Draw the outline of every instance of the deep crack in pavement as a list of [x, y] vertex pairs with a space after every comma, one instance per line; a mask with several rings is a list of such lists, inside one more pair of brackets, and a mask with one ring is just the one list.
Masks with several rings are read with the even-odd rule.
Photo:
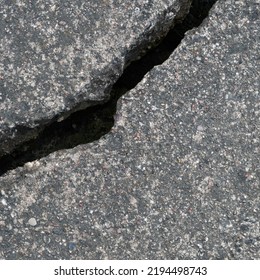
[[110, 100], [106, 103], [101, 105], [97, 105], [74, 113], [64, 120], [60, 122], [55, 122], [48, 126], [39, 134], [37, 138], [22, 144], [11, 153], [0, 158], [0, 176], [9, 171], [28, 162], [44, 157], [53, 152], [63, 149], [69, 149], [81, 144], [93, 142], [109, 132], [113, 126], [114, 122], [114, 116], [116, 113], [116, 107], [118, 99], [127, 92], [136, 86], [153, 67], [161, 64], [168, 59], [168, 58], [178, 46], [184, 37], [185, 33], [195, 27], [198, 27], [207, 16], [212, 6], [218, 0], [193, 0], [189, 13], [182, 22], [177, 24], [166, 36], [159, 45], [149, 51], [140, 59], [131, 63], [124, 71], [122, 75], [112, 88]]

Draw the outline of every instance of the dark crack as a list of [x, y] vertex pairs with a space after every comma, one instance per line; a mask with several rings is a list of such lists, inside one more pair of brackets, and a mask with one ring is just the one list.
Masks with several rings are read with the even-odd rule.
[[159, 65], [166, 61], [183, 39], [186, 31], [199, 26], [206, 17], [212, 6], [217, 0], [194, 0], [189, 13], [182, 22], [176, 25], [161, 42], [159, 45], [148, 52], [140, 60], [132, 62], [124, 71], [122, 75], [112, 88], [110, 100], [106, 104], [89, 107], [87, 109], [73, 113], [68, 118], [63, 121], [53, 123], [45, 128], [38, 136], [37, 138], [22, 144], [11, 153], [0, 158], [0, 176], [8, 171], [23, 165], [27, 162], [42, 158], [55, 151], [63, 149], [70, 149], [80, 144], [84, 144], [92, 142], [98, 139], [109, 132], [114, 124], [114, 116], [116, 112], [116, 105], [119, 98], [124, 94], [133, 88], [141, 81], [145, 74], [151, 70], [154, 66]]

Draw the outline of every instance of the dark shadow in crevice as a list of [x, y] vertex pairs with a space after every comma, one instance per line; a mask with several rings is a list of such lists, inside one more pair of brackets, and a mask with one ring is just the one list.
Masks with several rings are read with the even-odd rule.
[[207, 16], [210, 9], [217, 0], [194, 0], [189, 13], [184, 20], [173, 28], [161, 42], [158, 46], [148, 52], [140, 60], [132, 62], [124, 71], [122, 75], [112, 88], [110, 101], [102, 105], [93, 106], [81, 111], [75, 112], [62, 122], [55, 122], [48, 126], [39, 134], [37, 138], [24, 143], [11, 153], [0, 158], [0, 176], [8, 171], [22, 165], [27, 162], [41, 158], [55, 151], [72, 148], [78, 145], [93, 142], [109, 132], [113, 126], [114, 122], [114, 115], [116, 111], [117, 100], [124, 94], [133, 88], [143, 79], [144, 75], [152, 69], [156, 65], [162, 64], [172, 53], [180, 43], [184, 36], [185, 32], [200, 25]]

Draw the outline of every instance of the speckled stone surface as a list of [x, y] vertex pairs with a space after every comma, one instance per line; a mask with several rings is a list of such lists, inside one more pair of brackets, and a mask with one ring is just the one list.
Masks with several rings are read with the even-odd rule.
[[46, 124], [67, 115], [71, 111], [90, 106], [96, 103], [103, 102], [109, 98], [109, 92], [111, 87], [122, 73], [123, 69], [131, 60], [135, 59], [150, 45], [154, 43], [174, 25], [174, 21], [183, 17], [188, 11], [191, 0], [167, 0], [163, 1], [145, 0], [124, 1], [120, 0], [104, 0], [100, 1], [92, 0], [85, 1], [81, 0], [73, 1], [52, 0], [22, 1], [18, 0], [13, 2], [0, 0], [0, 155], [11, 151], [17, 144], [35, 136], [39, 130]]
[[260, 141], [259, 53], [259, 6], [257, 2], [219, 0], [208, 17], [198, 29], [189, 32], [179, 47], [164, 64], [153, 69], [136, 88], [122, 97], [119, 103], [115, 126], [111, 132], [98, 141], [69, 150], [56, 152], [45, 158], [25, 165], [0, 178], [1, 193], [0, 204], [0, 257], [8, 259], [207, 259], [260, 259]]

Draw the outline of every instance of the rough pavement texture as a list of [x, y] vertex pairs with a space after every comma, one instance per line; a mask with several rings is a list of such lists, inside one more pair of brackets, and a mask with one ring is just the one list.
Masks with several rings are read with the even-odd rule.
[[214, 7], [209, 17], [199, 28], [188, 33], [179, 47], [164, 64], [153, 69], [136, 88], [125, 95], [119, 102], [115, 125], [112, 131], [98, 141], [69, 150], [56, 152], [47, 157], [16, 169], [0, 179], [1, 193], [0, 223], [1, 229], [0, 257], [15, 259], [108, 259], [260, 259], [260, 147], [259, 143], [260, 135], [259, 115], [260, 111], [259, 84], [259, 5], [255, 2], [219, 0]]
[[111, 87], [122, 73], [124, 67], [150, 45], [159, 40], [174, 24], [175, 20], [184, 17], [188, 11], [191, 0], [168, 0], [164, 1], [144, 0], [124, 1], [120, 0], [86, 1], [81, 0], [73, 1], [50, 0], [26, 1], [18, 1], [11, 4], [7, 1], [1, 1], [0, 6], [0, 141], [0, 156], [11, 151], [15, 145], [36, 136], [39, 131], [45, 124], [65, 116], [71, 112], [107, 100]]

